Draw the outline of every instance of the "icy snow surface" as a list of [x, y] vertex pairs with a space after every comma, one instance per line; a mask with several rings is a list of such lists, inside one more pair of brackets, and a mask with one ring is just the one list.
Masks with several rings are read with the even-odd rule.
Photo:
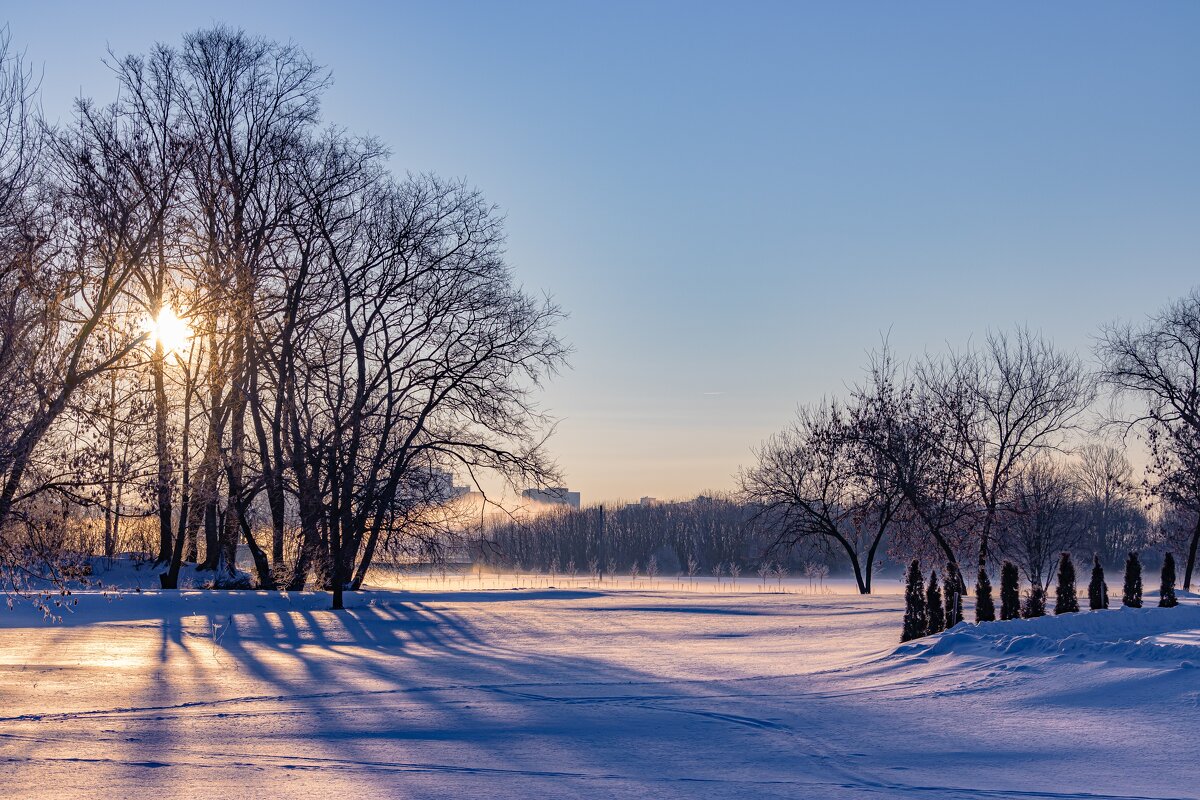
[[1200, 606], [1117, 610], [957, 628], [938, 637], [897, 646], [902, 600], [893, 581], [877, 596], [768, 592], [744, 578], [737, 592], [670, 581], [596, 589], [580, 578], [568, 588], [477, 589], [465, 581], [423, 591], [382, 590], [346, 596], [352, 609], [335, 615], [325, 594], [142, 592], [113, 597], [84, 592], [59, 623], [47, 623], [31, 608], [0, 612], [0, 797], [427, 798], [1195, 798], [1200, 788]]

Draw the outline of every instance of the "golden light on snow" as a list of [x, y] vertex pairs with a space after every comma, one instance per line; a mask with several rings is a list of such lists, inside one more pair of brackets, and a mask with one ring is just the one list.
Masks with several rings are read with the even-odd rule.
[[145, 328], [146, 332], [150, 334], [150, 341], [151, 345], [161, 344], [165, 354], [187, 352], [192, 334], [191, 328], [185, 320], [179, 317], [171, 307], [165, 306], [161, 310], [157, 318], [146, 319]]

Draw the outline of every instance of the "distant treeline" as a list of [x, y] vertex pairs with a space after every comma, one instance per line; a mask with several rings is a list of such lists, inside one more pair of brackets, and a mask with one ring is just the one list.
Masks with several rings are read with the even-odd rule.
[[[661, 575], [711, 575], [717, 567], [727, 576], [734, 567], [743, 574], [781, 567], [794, 576], [822, 567], [830, 574], [846, 574], [850, 571], [842, 556], [827, 537], [806, 537], [791, 541], [785, 536], [787, 521], [757, 505], [740, 502], [735, 496], [717, 494], [680, 502], [583, 507], [553, 507], [535, 516], [495, 522], [487, 529], [484, 546], [475, 548], [474, 560], [495, 568], [578, 574], [647, 572], [651, 568]], [[1026, 528], [1004, 524], [1004, 551], [1021, 564], [1057, 557], [1062, 548], [1099, 556], [1104, 565], [1122, 564], [1128, 553], [1185, 540], [1191, 528], [1185, 514], [1174, 513], [1153, 521], [1133, 491], [1089, 491], [1085, 480], [1068, 490], [1057, 512], [1056, 536], [1029, 535]], [[876, 568], [900, 565], [923, 554], [932, 564], [938, 560], [916, 536], [896, 535], [878, 554]], [[1033, 567], [1039, 578], [1051, 574]]]
[[530, 518], [509, 520], [494, 525], [487, 533], [488, 545], [482, 549], [482, 561], [495, 567], [568, 572], [572, 564], [579, 573], [647, 573], [648, 568], [662, 575], [711, 575], [716, 567], [728, 575], [731, 567], [749, 573], [766, 561], [796, 572], [811, 563], [832, 564], [828, 553], [815, 546], [771, 550], [770, 532], [752, 522], [755, 510], [727, 496], [715, 495], [682, 502], [591, 507], [582, 509], [552, 508]]

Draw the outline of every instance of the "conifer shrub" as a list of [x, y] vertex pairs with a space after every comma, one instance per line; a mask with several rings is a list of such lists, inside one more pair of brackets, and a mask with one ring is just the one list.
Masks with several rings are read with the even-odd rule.
[[986, 568], [981, 567], [978, 574], [976, 589], [976, 603], [975, 616], [976, 622], [994, 621], [996, 617], [996, 612], [992, 594], [992, 588]]
[[1001, 607], [1001, 620], [1011, 620], [1020, 617], [1019, 573], [1016, 565], [1006, 560], [1001, 567], [1001, 587], [1000, 591]]
[[1103, 567], [1097, 553], [1094, 559], [1088, 593], [1089, 599], [1089, 605], [1092, 610], [1108, 609], [1109, 602]]
[[1128, 556], [1125, 568], [1123, 598], [1123, 605], [1134, 608], [1142, 608], [1143, 585], [1142, 580], [1142, 569], [1139, 557], [1136, 552], [1131, 552]]
[[1045, 590], [1040, 584], [1033, 584], [1026, 598], [1023, 613], [1024, 618], [1033, 618], [1040, 617], [1045, 615]]
[[939, 586], [936, 570], [931, 572], [926, 595], [926, 604], [928, 619], [927, 633], [931, 635], [943, 631], [946, 627], [945, 610], [943, 606], [943, 600]]
[[1159, 607], [1170, 608], [1178, 605], [1175, 589], [1176, 577], [1176, 570], [1173, 554], [1167, 552], [1164, 557], [1161, 576]]
[[1064, 551], [1060, 555], [1054, 612], [1056, 614], [1079, 612], [1076, 585], [1076, 575], [1074, 565], [1069, 553]]
[[925, 595], [923, 580], [918, 561], [914, 559], [907, 570], [905, 600], [905, 611], [901, 641], [904, 642], [924, 636], [928, 626], [928, 620], [926, 612]]

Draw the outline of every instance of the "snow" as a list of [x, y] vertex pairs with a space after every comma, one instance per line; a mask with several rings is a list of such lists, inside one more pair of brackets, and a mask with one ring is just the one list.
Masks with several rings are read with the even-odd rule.
[[0, 616], [0, 795], [15, 797], [179, 797], [732, 798], [1197, 798], [1200, 755], [1200, 608], [1190, 596], [1179, 609], [1121, 609], [955, 628], [939, 636], [897, 646], [902, 599], [893, 580], [875, 597], [858, 597], [840, 583], [809, 592], [805, 580], [785, 582], [788, 592], [766, 591], [744, 577], [739, 591], [719, 590], [711, 577], [694, 591], [663, 579], [655, 588], [625, 582], [600, 588], [581, 578], [557, 589], [544, 577], [507, 578], [525, 588], [490, 588], [428, 576], [408, 586], [347, 595], [347, 612], [331, 613], [326, 593], [146, 591], [115, 595], [85, 590], [55, 623], [25, 605]]

